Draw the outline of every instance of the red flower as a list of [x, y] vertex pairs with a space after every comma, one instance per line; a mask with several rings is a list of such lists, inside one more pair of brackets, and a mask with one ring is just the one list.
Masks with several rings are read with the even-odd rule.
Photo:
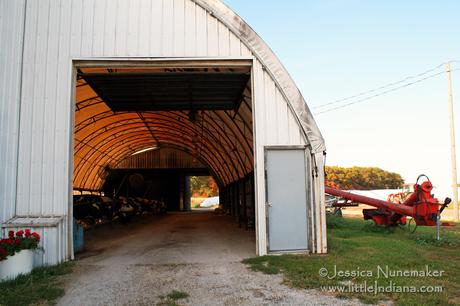
[[24, 229], [26, 230], [10, 231], [8, 233], [9, 238], [4, 238], [0, 237], [0, 262], [8, 257], [6, 256], [11, 256], [23, 249], [35, 249], [39, 247], [38, 245], [40, 241], [40, 235], [35, 232], [32, 233], [30, 229]]
[[31, 234], [39, 243], [40, 239], [40, 235], [38, 233], [34, 232]]

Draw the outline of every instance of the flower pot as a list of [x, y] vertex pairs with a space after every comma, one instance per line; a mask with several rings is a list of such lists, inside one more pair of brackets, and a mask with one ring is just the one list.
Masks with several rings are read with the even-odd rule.
[[33, 251], [29, 250], [21, 250], [21, 251], [12, 256], [7, 257], [7, 259], [0, 261], [0, 281], [6, 280], [13, 279], [22, 274], [27, 274], [31, 272], [33, 268]]

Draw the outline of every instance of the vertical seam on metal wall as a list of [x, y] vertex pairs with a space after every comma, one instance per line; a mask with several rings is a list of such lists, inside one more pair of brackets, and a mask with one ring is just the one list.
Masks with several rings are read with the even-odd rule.
[[68, 203], [67, 219], [68, 243], [68, 249], [67, 251], [71, 254], [67, 254], [66, 258], [69, 256], [72, 261], [74, 258], [73, 229], [73, 188], [74, 166], [74, 146], [75, 124], [75, 94], [77, 76], [76, 69], [74, 61], [70, 58], [70, 63], [71, 67], [70, 72], [71, 77], [70, 80], [71, 84], [70, 88], [70, 114], [68, 114], [70, 117], [68, 129], [69, 133], [68, 135], [69, 139], [68, 156], [68, 191], [67, 195]]
[[23, 8], [24, 12], [24, 16], [22, 33], [21, 52], [20, 77], [19, 82], [19, 94], [18, 101], [19, 99], [18, 114], [18, 126], [17, 141], [16, 164], [16, 170], [15, 191], [14, 212], [14, 216], [18, 215], [17, 214], [18, 190], [19, 166], [19, 159], [20, 151], [19, 153], [20, 145], [21, 116], [22, 96], [23, 68], [24, 62], [24, 52], [26, 23], [27, 13], [27, 4], [28, 0], [24, 0], [24, 4]]
[[[45, 61], [44, 81], [45, 83], [43, 93], [43, 103], [42, 114], [43, 122], [41, 128], [42, 132], [40, 136], [42, 140], [42, 143], [45, 143], [46, 125], [48, 109], [47, 111], [47, 105], [49, 102], [49, 98], [47, 90], [48, 83], [50, 82], [49, 77], [49, 64], [48, 57], [50, 50], [50, 39], [52, 39], [50, 34], [51, 28], [51, 17], [52, 4], [50, 1], [49, 3], [47, 15], [47, 29], [46, 46]], [[45, 192], [44, 180], [45, 168], [45, 146], [41, 150], [42, 157], [41, 170], [40, 188], [41, 192], [40, 197], [40, 215], [44, 215], [44, 199], [46, 199]], [[51, 205], [53, 205], [53, 201], [51, 201]], [[55, 171], [53, 166], [53, 172]]]

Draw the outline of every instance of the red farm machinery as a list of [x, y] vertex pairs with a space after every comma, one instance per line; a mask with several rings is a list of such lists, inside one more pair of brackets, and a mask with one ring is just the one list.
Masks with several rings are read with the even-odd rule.
[[[339, 207], [356, 206], [360, 204], [364, 204], [376, 207], [373, 209], [363, 209], [363, 215], [365, 220], [373, 220], [377, 225], [384, 226], [393, 226], [406, 224], [406, 217], [412, 217], [417, 226], [434, 226], [439, 225], [440, 215], [451, 201], [451, 198], [446, 198], [443, 203], [439, 202], [431, 193], [433, 186], [429, 179], [425, 175], [420, 175], [413, 187], [413, 192], [408, 195], [402, 202], [393, 202], [381, 200], [345, 191], [335, 188], [325, 187], [325, 192], [333, 197], [344, 199], [344, 201], [334, 201], [332, 207]], [[421, 177], [425, 177], [427, 180], [420, 184], [418, 182]]]

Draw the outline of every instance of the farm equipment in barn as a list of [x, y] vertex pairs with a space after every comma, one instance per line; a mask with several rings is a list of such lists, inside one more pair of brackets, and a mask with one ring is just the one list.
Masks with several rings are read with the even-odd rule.
[[[451, 198], [446, 198], [443, 203], [438, 201], [431, 193], [433, 186], [429, 179], [420, 184], [417, 183], [422, 176], [418, 176], [417, 182], [413, 187], [413, 191], [405, 200], [400, 203], [396, 203], [377, 199], [352, 193], [338, 189], [329, 187], [325, 187], [325, 192], [330, 195], [344, 199], [346, 203], [353, 203], [366, 204], [375, 207], [374, 209], [363, 209], [363, 215], [365, 220], [372, 219], [377, 225], [386, 226], [404, 225], [406, 222], [406, 217], [412, 217], [417, 226], [434, 226], [438, 225], [440, 215], [451, 201]], [[339, 205], [343, 207], [350, 204], [343, 205], [338, 201], [331, 206]]]

